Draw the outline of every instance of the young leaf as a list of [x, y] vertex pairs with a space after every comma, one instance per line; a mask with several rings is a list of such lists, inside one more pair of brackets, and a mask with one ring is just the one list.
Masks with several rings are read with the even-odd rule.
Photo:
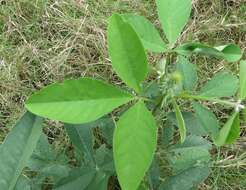
[[137, 189], [145, 175], [146, 172], [150, 166], [153, 158], [156, 147], [157, 141], [157, 127], [154, 119], [152, 115], [145, 106], [144, 102], [140, 101], [122, 115], [117, 123], [117, 126], [114, 134], [113, 147], [115, 165], [118, 178], [121, 186], [123, 190], [133, 190]]
[[24, 167], [26, 166], [27, 162], [35, 148], [38, 140], [39, 140], [42, 130], [42, 118], [37, 117], [31, 113], [27, 112], [19, 121], [6, 138], [0, 148], [0, 185], [1, 189], [8, 190], [13, 190], [16, 184], [18, 179], [21, 174]]
[[184, 119], [181, 112], [179, 107], [175, 100], [173, 100], [173, 106], [175, 110], [175, 114], [176, 116], [177, 122], [179, 129], [179, 130], [181, 141], [182, 144], [185, 140], [186, 136], [186, 129]]
[[230, 118], [224, 126], [220, 131], [219, 134], [215, 140], [215, 144], [218, 146], [222, 146], [226, 144], [230, 144], [234, 143], [236, 139], [240, 136], [240, 124], [239, 113], [237, 112], [235, 112]]
[[114, 86], [110, 85], [98, 80], [87, 78], [82, 78], [75, 80], [68, 80], [61, 84], [52, 84], [36, 93], [30, 97], [26, 103], [26, 108], [30, 111], [38, 115], [52, 119], [68, 123], [77, 124], [90, 122], [97, 119], [110, 112], [121, 105], [131, 101], [133, 97], [129, 94], [125, 92]]
[[162, 184], [159, 188], [159, 190], [190, 190], [194, 188], [196, 189], [198, 185], [206, 179], [209, 175], [210, 171], [208, 167], [193, 167], [195, 168], [190, 168], [179, 174], [174, 176], [168, 177]]
[[142, 16], [140, 16], [132, 14], [124, 14], [123, 17], [127, 22], [131, 24], [134, 29], [139, 36], [143, 44], [144, 48], [153, 52], [164, 52], [166, 49], [166, 45], [161, 38], [159, 33], [153, 24], [148, 20]]
[[159, 17], [162, 24], [162, 27], [167, 38], [171, 44], [175, 43], [175, 42], [179, 36], [187, 22], [190, 16], [192, 7], [192, 1], [190, 0], [156, 0]]
[[181, 56], [179, 56], [177, 63], [177, 71], [179, 71], [181, 73], [182, 77], [183, 86], [185, 90], [192, 91], [194, 88], [198, 80], [197, 72], [196, 69], [197, 69], [195, 65], [190, 63], [187, 59]]
[[212, 79], [203, 86], [199, 92], [198, 91], [199, 96], [210, 97], [229, 97], [235, 95], [238, 89], [238, 82], [239, 84], [237, 77], [231, 74], [223, 72], [216, 74]]
[[241, 61], [240, 64], [240, 99], [243, 100], [246, 98], [246, 61]]
[[140, 83], [143, 82], [147, 75], [148, 70], [147, 59], [145, 51], [141, 41], [131, 25], [125, 21], [120, 15], [115, 14], [109, 19], [108, 34], [109, 53], [112, 63], [113, 68], [120, 77], [128, 86], [134, 88], [137, 92], [141, 91]]
[[197, 43], [186, 43], [184, 44], [183, 44], [179, 47], [175, 49], [177, 53], [181, 54], [182, 55], [188, 56], [194, 53], [197, 54], [208, 56], [212, 56], [217, 58], [224, 59], [229, 62], [233, 62], [238, 61], [242, 56], [241, 48], [234, 44], [224, 45], [226, 46], [212, 47], [203, 44]]
[[209, 110], [201, 105], [201, 104], [193, 102], [193, 107], [195, 111], [196, 116], [201, 125], [207, 133], [208, 134], [214, 139], [218, 134], [219, 130], [219, 123], [215, 115]]

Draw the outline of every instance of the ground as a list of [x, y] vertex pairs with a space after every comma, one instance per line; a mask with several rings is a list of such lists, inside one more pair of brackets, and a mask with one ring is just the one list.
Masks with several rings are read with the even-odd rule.
[[[107, 38], [106, 34], [107, 18], [114, 12], [134, 12], [145, 16], [160, 27], [155, 9], [154, 0], [30, 0], [0, 0], [0, 142], [4, 139], [9, 129], [24, 112], [24, 101], [35, 91], [48, 84], [70, 78], [77, 78], [83, 76], [91, 76], [118, 84], [121, 83], [112, 71], [107, 52]], [[222, 45], [226, 43], [237, 43], [245, 52], [246, 46], [246, 0], [193, 0], [193, 10], [191, 19], [179, 41], [198, 41], [213, 45]], [[246, 127], [242, 126], [242, 136], [235, 145], [226, 147], [215, 152], [214, 157], [217, 163], [210, 178], [202, 185], [200, 189], [228, 190], [246, 189], [246, 168], [245, 141]], [[229, 69], [236, 73], [238, 69], [238, 63], [228, 64], [226, 62], [200, 57], [193, 60], [198, 66], [201, 83], [205, 82], [218, 70]], [[57, 133], [60, 129], [56, 124], [52, 130], [53, 136], [59, 144], [59, 139], [64, 135]], [[150, 55], [150, 64], [161, 58], [154, 55]], [[218, 111], [217, 115], [223, 119], [228, 114]]]

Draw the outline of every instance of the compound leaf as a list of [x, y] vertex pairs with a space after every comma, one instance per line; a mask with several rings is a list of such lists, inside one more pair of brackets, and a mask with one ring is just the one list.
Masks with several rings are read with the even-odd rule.
[[18, 179], [21, 174], [23, 169], [26, 165], [35, 148], [38, 141], [41, 135], [42, 129], [42, 119], [28, 112], [19, 120], [19, 121], [6, 138], [0, 148], [0, 185], [1, 189], [8, 190], [12, 190], [14, 189]]
[[112, 63], [113, 68], [122, 80], [130, 87], [139, 92], [141, 91], [140, 83], [143, 82], [147, 75], [148, 70], [147, 59], [145, 51], [141, 41], [132, 26], [128, 23], [118, 14], [114, 14], [109, 21], [108, 31], [108, 35], [109, 53]]
[[243, 100], [246, 98], [246, 61], [241, 61], [240, 64], [240, 99]]
[[122, 115], [117, 123], [117, 126], [114, 134], [113, 147], [115, 165], [118, 178], [121, 186], [123, 190], [136, 190], [140, 184], [152, 162], [157, 142], [157, 127], [154, 119], [152, 115], [145, 106], [144, 102], [141, 101], [132, 107]]
[[240, 136], [240, 124], [239, 113], [237, 112], [235, 112], [229, 119], [224, 126], [220, 131], [216, 139], [215, 138], [215, 143], [217, 146], [221, 146], [226, 144], [230, 144], [234, 143], [236, 139]]
[[52, 119], [68, 123], [77, 124], [85, 123], [90, 122], [97, 119], [110, 112], [121, 105], [126, 103], [132, 100], [132, 96], [116, 87], [105, 83], [101, 81], [89, 78], [82, 78], [75, 80], [68, 80], [61, 84], [52, 84], [36, 93], [30, 97], [26, 103], [26, 108], [30, 111], [38, 115]]
[[229, 62], [233, 62], [238, 61], [242, 56], [241, 48], [234, 44], [224, 45], [226, 46], [212, 47], [203, 44], [197, 43], [186, 43], [184, 44], [183, 44], [179, 47], [175, 49], [177, 53], [181, 54], [182, 55], [188, 56], [194, 53], [194, 54], [198, 54], [202, 55], [215, 57], [217, 58], [224, 59]]
[[187, 59], [181, 56], [179, 56], [177, 63], [177, 71], [179, 71], [181, 73], [182, 77], [182, 81], [184, 89], [187, 90], [192, 91], [194, 88], [198, 80], [197, 72], [196, 69], [197, 69], [195, 65], [190, 63]]
[[237, 77], [231, 74], [223, 72], [216, 74], [213, 78], [202, 87], [199, 92], [198, 91], [199, 96], [210, 97], [229, 97], [235, 95], [238, 89], [238, 82], [239, 84]]
[[171, 44], [175, 42], [181, 33], [189, 18], [191, 13], [192, 5], [192, 1], [190, 0], [156, 0], [159, 17], [165, 34], [168, 40]]
[[219, 130], [219, 123], [215, 115], [208, 109], [202, 106], [201, 104], [193, 102], [193, 107], [195, 111], [195, 114], [199, 122], [204, 129], [207, 133], [208, 134], [214, 139], [218, 134]]
[[123, 17], [126, 21], [130, 23], [136, 32], [139, 36], [143, 44], [144, 48], [153, 52], [164, 52], [166, 49], [166, 45], [161, 38], [159, 33], [153, 24], [148, 20], [142, 16], [131, 14], [124, 14]]
[[175, 110], [175, 113], [176, 117], [179, 130], [181, 141], [182, 144], [185, 140], [186, 136], [186, 128], [184, 119], [179, 107], [175, 100], [173, 100], [173, 106]]

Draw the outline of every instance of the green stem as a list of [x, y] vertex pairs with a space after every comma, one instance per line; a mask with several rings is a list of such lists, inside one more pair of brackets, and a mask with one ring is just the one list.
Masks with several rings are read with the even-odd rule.
[[183, 95], [178, 96], [179, 98], [188, 99], [200, 100], [213, 102], [216, 103], [226, 105], [232, 107], [236, 108], [234, 107], [238, 106], [238, 103], [234, 102], [231, 102], [226, 100], [222, 100], [217, 98], [207, 97], [196, 95], [183, 94]]

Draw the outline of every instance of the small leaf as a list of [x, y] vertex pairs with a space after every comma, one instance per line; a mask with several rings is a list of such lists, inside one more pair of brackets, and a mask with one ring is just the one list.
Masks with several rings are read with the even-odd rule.
[[127, 22], [131, 24], [134, 29], [139, 36], [142, 42], [145, 49], [149, 50], [153, 52], [164, 52], [166, 49], [166, 45], [161, 38], [159, 33], [153, 24], [148, 20], [142, 16], [140, 16], [132, 14], [124, 14], [123, 17]]
[[119, 181], [121, 186], [123, 190], [136, 190], [139, 186], [146, 173], [152, 162], [157, 142], [157, 127], [154, 119], [152, 115], [145, 106], [144, 102], [141, 101], [132, 107], [122, 115], [117, 123], [117, 126], [114, 134], [113, 147], [114, 157], [116, 170]]
[[36, 93], [30, 97], [26, 103], [26, 108], [30, 111], [38, 115], [67, 123], [77, 124], [90, 122], [99, 118], [108, 113], [112, 111], [116, 108], [132, 100], [133, 97], [129, 94], [114, 86], [105, 83], [101, 81], [89, 78], [83, 78], [75, 80], [68, 80], [61, 84], [52, 84]]
[[240, 64], [240, 99], [243, 100], [246, 98], [246, 61], [241, 61]]
[[185, 140], [186, 136], [186, 128], [184, 120], [181, 112], [180, 109], [175, 100], [173, 100], [173, 108], [174, 106], [176, 116], [177, 122], [179, 129], [179, 130], [181, 141], [182, 144]]
[[239, 113], [237, 112], [235, 112], [230, 118], [224, 126], [220, 131], [219, 134], [215, 140], [215, 144], [218, 146], [222, 146], [226, 144], [233, 144], [235, 141], [240, 135], [240, 124]]
[[195, 188], [209, 176], [210, 171], [208, 167], [193, 167], [195, 168], [190, 168], [179, 174], [174, 176], [168, 177], [162, 184], [159, 188], [159, 190], [190, 190], [193, 188]]
[[219, 123], [215, 115], [209, 110], [201, 105], [201, 104], [193, 102], [193, 107], [195, 111], [195, 114], [199, 122], [204, 129], [207, 133], [208, 134], [214, 139], [218, 134], [219, 130]]
[[187, 59], [181, 56], [179, 56], [177, 63], [177, 71], [179, 71], [180, 72], [182, 76], [182, 80], [183, 84], [185, 90], [192, 91], [194, 88], [198, 80], [197, 72], [196, 69], [197, 69], [195, 65], [190, 63]]
[[192, 1], [190, 0], [156, 0], [159, 17], [162, 24], [162, 27], [167, 38], [172, 45], [177, 39], [181, 33], [189, 18], [191, 13], [192, 5]]
[[145, 51], [141, 41], [131, 25], [123, 20], [122, 16], [115, 14], [109, 19], [108, 34], [109, 53], [112, 63], [113, 68], [122, 80], [130, 87], [134, 89], [138, 92], [142, 91], [141, 90], [140, 83], [143, 82], [147, 75], [148, 71], [147, 59]]
[[199, 96], [210, 97], [229, 97], [235, 95], [238, 89], [238, 81], [237, 77], [231, 74], [223, 72], [216, 74], [212, 79], [203, 86], [199, 92], [198, 91]]
[[233, 44], [217, 47], [211, 47], [203, 44], [197, 43], [186, 43], [184, 44], [183, 44], [179, 47], [175, 49], [177, 53], [181, 54], [182, 55], [188, 56], [194, 53], [194, 54], [198, 54], [202, 55], [215, 57], [217, 58], [224, 59], [229, 62], [235, 62], [239, 60], [242, 56], [242, 54], [241, 50], [237, 45]]
[[42, 130], [42, 119], [28, 112], [19, 120], [19, 121], [6, 138], [0, 148], [0, 185], [1, 189], [8, 190], [13, 190], [16, 184], [18, 179], [21, 174], [23, 169], [27, 164], [27, 162], [33, 152], [40, 137]]

